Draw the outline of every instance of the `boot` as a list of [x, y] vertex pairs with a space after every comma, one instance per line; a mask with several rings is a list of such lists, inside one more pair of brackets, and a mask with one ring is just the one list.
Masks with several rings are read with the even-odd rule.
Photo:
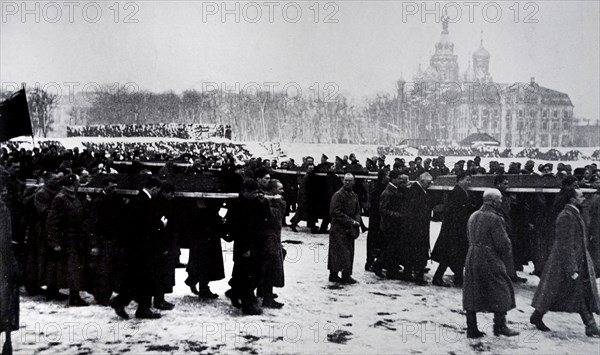
[[46, 294], [46, 299], [49, 300], [63, 301], [69, 298], [69, 296], [62, 293], [60, 293], [58, 289], [48, 288]]
[[219, 297], [218, 294], [213, 293], [210, 289], [208, 285], [209, 284], [201, 284], [198, 296], [200, 297], [198, 298], [209, 299], [215, 299]]
[[293, 232], [298, 232], [297, 228], [297, 224], [290, 224], [289, 227]]
[[199, 293], [198, 288], [197, 290], [196, 284], [192, 283], [189, 278], [184, 281], [184, 282], [190, 289], [190, 290], [194, 295], [198, 295]]
[[129, 319], [129, 317], [122, 304], [121, 306], [118, 297], [118, 296], [110, 300], [110, 305], [115, 311], [118, 316], [125, 320]]
[[359, 282], [352, 278], [350, 274], [343, 272], [342, 271], [342, 276], [341, 283], [344, 284], [355, 284]]
[[242, 301], [242, 310], [243, 314], [248, 315], [261, 315], [263, 312], [255, 303], [252, 298], [253, 297], [245, 297]]
[[331, 272], [329, 276], [329, 282], [341, 283], [342, 281], [342, 280], [339, 276], [337, 272], [336, 273], [332, 272]]
[[79, 291], [74, 290], [70, 290], [69, 300], [68, 305], [74, 307], [82, 307], [90, 305], [80, 297], [79, 292]]
[[530, 323], [536, 326], [537, 329], [541, 331], [545, 332], [552, 331], [544, 324], [543, 319], [544, 314], [536, 310], [535, 309], [530, 318]]
[[268, 308], [281, 309], [284, 305], [285, 304], [275, 301], [275, 298], [270, 295], [264, 297], [262, 304], [263, 307]]
[[161, 318], [161, 314], [153, 312], [149, 309], [141, 309], [140, 311], [139, 307], [135, 314], [135, 317], [139, 319], [157, 319]]
[[494, 335], [497, 336], [503, 335], [509, 337], [519, 335], [519, 332], [515, 330], [508, 328], [506, 322], [506, 314], [504, 313], [495, 313], [494, 316], [494, 323], [493, 327]]
[[225, 296], [229, 298], [232, 304], [235, 308], [241, 308], [242, 304], [241, 300], [240, 299], [235, 293], [233, 289], [230, 289], [225, 292]]
[[591, 337], [600, 337], [600, 331], [598, 328], [593, 315], [591, 312], [588, 311], [580, 313], [580, 315], [585, 325], [585, 332], [586, 336]]
[[158, 309], [159, 310], [171, 310], [173, 309], [175, 305], [171, 303], [166, 301], [164, 298], [164, 294], [161, 294], [154, 296], [154, 308]]
[[477, 323], [477, 316], [476, 312], [471, 311], [467, 311], [466, 313], [467, 325], [467, 337], [471, 339], [481, 338], [482, 337], [486, 335], [483, 331], [482, 333], [478, 328]]

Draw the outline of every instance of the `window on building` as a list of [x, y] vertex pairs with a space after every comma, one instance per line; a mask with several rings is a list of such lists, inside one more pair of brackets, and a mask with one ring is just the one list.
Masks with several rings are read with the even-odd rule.
[[548, 116], [548, 112], [547, 110], [543, 110], [542, 113], [542, 117], [546, 118]]
[[523, 110], [519, 110], [518, 113], [519, 117], [523, 117]]
[[553, 113], [553, 117], [557, 118], [558, 116], [558, 110], [554, 110]]
[[547, 121], [543, 121], [542, 124], [542, 130], [547, 130], [548, 128], [548, 123]]
[[512, 114], [511, 110], [507, 110], [506, 112], [506, 116], [507, 118], [512, 116]]
[[530, 111], [530, 115], [532, 118], [536, 118], [537, 116], [537, 111], [533, 110]]
[[569, 130], [570, 128], [570, 123], [566, 121], [564, 122], [563, 123], [563, 130]]
[[494, 117], [498, 117], [499, 112], [498, 109], [494, 109]]
[[552, 130], [557, 130], [561, 129], [559, 127], [559, 122], [553, 122], [552, 125]]
[[569, 116], [569, 112], [565, 110], [564, 112], [563, 110], [563, 118], [568, 118]]

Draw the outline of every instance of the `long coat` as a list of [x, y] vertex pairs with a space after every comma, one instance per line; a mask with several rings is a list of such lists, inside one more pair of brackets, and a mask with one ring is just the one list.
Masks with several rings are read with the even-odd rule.
[[[559, 214], [555, 224], [555, 241], [550, 254], [544, 267], [540, 282], [532, 301], [532, 306], [537, 310], [543, 312], [550, 311], [578, 313], [584, 310], [586, 299], [588, 303], [588, 309], [596, 313], [600, 313], [600, 305], [593, 264], [588, 250], [589, 244], [586, 234], [585, 223], [578, 209], [571, 205], [567, 205]], [[570, 277], [576, 272], [580, 275], [575, 281]]]
[[343, 271], [352, 275], [352, 270], [354, 255], [354, 240], [359, 232], [359, 226], [352, 225], [354, 221], [360, 223], [361, 213], [358, 198], [353, 191], [348, 191], [343, 188], [335, 193], [330, 204], [331, 226], [329, 237], [328, 269], [332, 272], [336, 272]]
[[479, 210], [471, 215], [468, 222], [468, 232], [469, 248], [465, 265], [465, 274], [463, 292], [463, 306], [465, 310], [477, 312], [506, 312], [511, 309], [515, 308], [515, 297], [510, 274], [514, 273], [512, 250], [511, 242], [506, 231], [506, 223], [501, 212], [485, 203]]
[[159, 230], [158, 237], [159, 246], [157, 264], [157, 280], [159, 293], [172, 293], [175, 282], [175, 271], [180, 255], [180, 250], [175, 232], [178, 222], [175, 213], [173, 201], [168, 200], [159, 194], [154, 201], [155, 207], [159, 216], [165, 216], [168, 221], [167, 226]]
[[597, 278], [600, 276], [600, 193], [596, 193], [588, 198], [586, 201], [585, 217], [586, 225], [588, 229], [590, 242], [589, 251], [593, 262]]
[[121, 261], [120, 248], [119, 249], [122, 230], [122, 221], [124, 217], [124, 204], [122, 198], [116, 195], [107, 195], [101, 192], [91, 201], [89, 209], [88, 232], [90, 236], [91, 248], [98, 249], [98, 254], [91, 257], [91, 268], [94, 276], [93, 283], [93, 292], [96, 297], [101, 299], [105, 299], [109, 298], [116, 286], [116, 282], [115, 273], [118, 269], [114, 266]]
[[197, 208], [195, 201], [193, 207], [196, 212], [197, 225], [197, 232], [194, 239], [190, 241], [190, 254], [187, 269], [189, 280], [193, 282], [207, 283], [211, 281], [221, 280], [225, 277], [221, 244], [221, 238], [225, 233], [225, 227], [223, 223], [223, 219], [218, 215], [219, 207], [210, 205], [205, 208]]
[[473, 208], [466, 191], [457, 185], [450, 192], [447, 202], [444, 207], [444, 217], [440, 233], [431, 256], [432, 260], [436, 261], [441, 264], [445, 264], [450, 266], [455, 269], [463, 267], [468, 250], [467, 227], [467, 223]]
[[0, 332], [19, 330], [19, 290], [17, 278], [18, 272], [18, 265], [13, 251], [12, 240], [12, 233], [11, 214], [4, 202], [0, 199]]
[[50, 209], [53, 200], [60, 190], [45, 185], [37, 190], [34, 197], [34, 211], [31, 223], [33, 224], [27, 246], [25, 273], [24, 271], [25, 285], [33, 287], [40, 287], [46, 283], [47, 263], [47, 230], [46, 225], [48, 213]]
[[281, 222], [286, 210], [286, 202], [282, 199], [269, 199], [270, 214], [269, 222], [261, 241], [261, 253], [260, 257], [262, 262], [262, 284], [266, 286], [284, 287], [284, 266], [283, 253], [281, 241], [281, 232], [282, 226]]
[[127, 208], [130, 223], [124, 243], [123, 264], [122, 277], [120, 287], [121, 292], [125, 291], [138, 296], [151, 296], [155, 294], [160, 290], [158, 278], [157, 264], [161, 253], [159, 232], [164, 228], [159, 215], [151, 198], [142, 190], [140, 190], [134, 200], [132, 200]]
[[408, 196], [409, 216], [407, 225], [408, 229], [407, 234], [407, 250], [411, 261], [424, 267], [429, 257], [430, 241], [430, 227], [432, 211], [429, 201], [427, 192], [416, 182], [408, 189]]
[[[90, 250], [89, 241], [83, 228], [85, 215], [83, 206], [75, 193], [64, 189], [57, 194], [52, 203], [47, 219], [48, 243], [51, 255], [48, 265], [48, 287], [59, 288], [68, 288], [78, 290], [84, 290], [85, 284], [88, 259]], [[57, 252], [53, 250], [57, 246], [61, 246], [61, 251]]]
[[399, 264], [405, 264], [408, 257], [408, 253], [406, 248], [407, 218], [408, 212], [406, 202], [407, 189], [399, 188], [389, 184], [380, 196], [380, 203], [379, 210], [381, 218], [380, 227], [383, 248], [382, 257], [386, 263], [390, 263], [394, 265], [386, 265], [395, 267]]

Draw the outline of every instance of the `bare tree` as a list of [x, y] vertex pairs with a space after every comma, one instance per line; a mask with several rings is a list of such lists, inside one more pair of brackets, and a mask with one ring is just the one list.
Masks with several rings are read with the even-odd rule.
[[58, 103], [58, 94], [52, 94], [40, 88], [37, 88], [28, 94], [28, 104], [32, 122], [32, 127], [34, 132], [37, 136], [41, 136], [45, 138], [52, 129], [52, 125], [54, 122], [54, 110]]

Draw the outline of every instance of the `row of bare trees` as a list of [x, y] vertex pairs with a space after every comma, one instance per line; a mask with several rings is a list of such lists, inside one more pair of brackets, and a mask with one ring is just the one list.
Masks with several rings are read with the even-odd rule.
[[[424, 100], [410, 102], [396, 94], [379, 94], [357, 105], [341, 94], [328, 99], [299, 96], [291, 98], [280, 92], [257, 91], [252, 94], [226, 92], [218, 90], [207, 92], [188, 90], [179, 95], [172, 92], [158, 93], [134, 90], [124, 86], [116, 87], [106, 86], [100, 90], [88, 94], [80, 100], [71, 104], [68, 122], [75, 125], [98, 124], [195, 123], [232, 125], [233, 139], [243, 141], [269, 141], [323, 143], [394, 144], [405, 138], [435, 138], [442, 139], [449, 134], [440, 123], [447, 115], [447, 110]], [[58, 103], [58, 97], [41, 89], [37, 88], [27, 93], [35, 135], [46, 137], [54, 122], [54, 111]]]

